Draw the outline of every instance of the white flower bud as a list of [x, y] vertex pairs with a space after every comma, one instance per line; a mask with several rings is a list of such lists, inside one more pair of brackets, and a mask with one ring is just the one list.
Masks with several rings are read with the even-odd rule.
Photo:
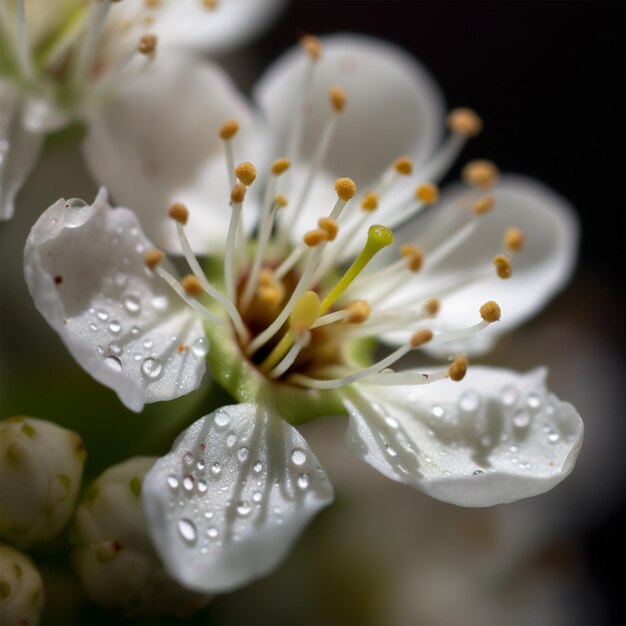
[[22, 547], [49, 539], [59, 534], [68, 521], [74, 508], [81, 480], [84, 462], [86, 456], [82, 439], [75, 433], [47, 421], [26, 417], [16, 417], [0, 422], [0, 476], [0, 537]]
[[0, 624], [12, 625], [25, 624], [32, 626], [38, 624], [44, 600], [44, 594], [42, 580], [39, 572], [29, 557], [18, 551], [6, 545], [0, 545]]
[[89, 488], [77, 509], [71, 540], [75, 544], [72, 560], [87, 594], [94, 602], [130, 617], [168, 615], [183, 617], [190, 615], [207, 604], [210, 597], [187, 590], [171, 579], [164, 569], [152, 545], [148, 532], [140, 497], [143, 478], [155, 462], [157, 457], [136, 457], [107, 469]]

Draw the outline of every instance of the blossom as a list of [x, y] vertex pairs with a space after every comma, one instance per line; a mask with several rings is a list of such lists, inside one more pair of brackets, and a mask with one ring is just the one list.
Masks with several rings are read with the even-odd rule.
[[0, 622], [4, 624], [38, 624], [44, 601], [44, 590], [41, 575], [31, 559], [26, 555], [6, 545], [0, 545]]
[[[273, 18], [282, 4], [280, 0], [133, 0], [59, 0], [53, 3], [30, 0], [1, 0], [0, 5], [0, 26], [2, 30], [0, 88], [0, 219], [9, 219], [13, 214], [15, 197], [37, 160], [46, 134], [79, 119], [89, 125], [106, 124], [109, 118], [108, 99], [112, 97], [130, 106], [137, 100], [137, 89], [144, 91], [144, 97], [161, 98], [177, 74], [202, 74], [201, 64], [189, 56], [181, 57], [180, 52], [224, 52], [255, 34]], [[101, 158], [88, 136], [85, 146], [86, 156], [96, 175]], [[179, 54], [168, 64], [153, 63], [158, 45]]]
[[[310, 518], [333, 498], [331, 482], [295, 426], [327, 413], [349, 415], [346, 444], [353, 453], [385, 475], [448, 502], [466, 506], [487, 506], [539, 494], [553, 487], [571, 472], [582, 441], [582, 422], [574, 408], [547, 391], [543, 368], [522, 374], [496, 368], [468, 366], [467, 354], [484, 352], [500, 334], [534, 314], [567, 279], [573, 264], [577, 230], [568, 204], [540, 184], [518, 176], [503, 175], [488, 161], [472, 161], [463, 168], [462, 183], [440, 193], [437, 184], [468, 138], [480, 130], [481, 121], [474, 112], [460, 108], [448, 114], [449, 135], [441, 139], [444, 115], [439, 92], [423, 69], [395, 47], [362, 37], [338, 36], [321, 43], [310, 36], [269, 70], [254, 92], [269, 124], [269, 144], [252, 113], [239, 143], [240, 124], [232, 118], [219, 128], [221, 166], [213, 159], [161, 217], [143, 201], [139, 213], [152, 239], [143, 234], [138, 217], [126, 208], [111, 208], [104, 188], [93, 203], [59, 199], [34, 225], [25, 248], [25, 276], [37, 307], [88, 373], [115, 390], [126, 405], [140, 411], [144, 403], [177, 397], [200, 386], [207, 359], [213, 378], [240, 403], [215, 410], [186, 429], [145, 477], [142, 495], [153, 542], [169, 572], [186, 587], [205, 592], [229, 590], [273, 569]], [[416, 350], [451, 357], [446, 366], [392, 371], [391, 366]], [[221, 175], [228, 195], [201, 212], [198, 191]], [[180, 279], [153, 241], [170, 252], [177, 243], [192, 273]], [[150, 155], [176, 167], [177, 152], [158, 137]], [[133, 177], [108, 176], [120, 201], [133, 196]], [[248, 146], [264, 145], [260, 160], [236, 162]], [[390, 355], [375, 360], [372, 338], [394, 347]], [[190, 152], [203, 140], [190, 133], [184, 139]], [[246, 218], [245, 208], [258, 209], [256, 229]], [[193, 252], [214, 254], [204, 266]]]

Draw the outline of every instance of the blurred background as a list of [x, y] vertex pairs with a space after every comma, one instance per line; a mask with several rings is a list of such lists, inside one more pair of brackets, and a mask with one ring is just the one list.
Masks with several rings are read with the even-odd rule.
[[[543, 363], [550, 368], [549, 386], [561, 398], [574, 403], [585, 421], [586, 441], [577, 466], [570, 478], [550, 493], [530, 500], [486, 510], [467, 510], [440, 503], [386, 479], [350, 456], [343, 444], [344, 419], [319, 420], [301, 429], [336, 487], [337, 501], [313, 522], [281, 568], [272, 575], [237, 592], [215, 598], [207, 609], [186, 623], [259, 624], [624, 624], [624, 269], [625, 4], [621, 2], [455, 2], [302, 0], [289, 2], [276, 24], [263, 36], [235, 54], [220, 58], [246, 94], [265, 67], [306, 33], [359, 32], [387, 39], [412, 52], [434, 76], [451, 106], [469, 106], [481, 113], [486, 129], [463, 153], [461, 163], [472, 158], [490, 158], [504, 170], [535, 176], [562, 194], [577, 210], [582, 226], [581, 256], [573, 281], [540, 316], [506, 339], [482, 362], [526, 370]], [[206, 400], [201, 393], [134, 415], [125, 411], [112, 392], [97, 385], [71, 360], [55, 334], [34, 309], [22, 279], [21, 252], [27, 233], [39, 214], [60, 196], [91, 198], [95, 186], [82, 166], [76, 139], [50, 138], [46, 153], [20, 197], [15, 220], [0, 225], [1, 258], [0, 323], [0, 418], [20, 413], [55, 420], [84, 436], [89, 454], [86, 481], [132, 454], [161, 452], [154, 442], [170, 437], [167, 416], [174, 410], [196, 413]], [[62, 558], [42, 552], [49, 601], [41, 623], [63, 624], [71, 617], [78, 623], [126, 623], [88, 603]]]

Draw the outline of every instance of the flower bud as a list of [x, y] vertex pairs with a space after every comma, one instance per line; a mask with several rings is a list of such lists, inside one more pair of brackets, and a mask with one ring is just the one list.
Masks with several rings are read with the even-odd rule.
[[44, 600], [44, 594], [42, 580], [39, 572], [29, 557], [22, 553], [6, 545], [0, 545], [0, 624], [27, 624], [31, 626], [38, 624]]
[[75, 433], [49, 422], [29, 417], [15, 417], [0, 422], [0, 526], [0, 536], [5, 539], [22, 547], [49, 539], [59, 534], [67, 523], [74, 508], [80, 484], [86, 455], [82, 439]]
[[72, 531], [73, 552], [72, 560], [87, 595], [96, 603], [130, 617], [152, 617], [166, 615], [186, 617], [206, 605], [210, 597], [184, 589], [166, 573], [152, 545], [148, 532], [140, 497], [143, 478], [155, 462], [157, 457], [135, 457], [108, 469], [90, 486], [77, 510]]

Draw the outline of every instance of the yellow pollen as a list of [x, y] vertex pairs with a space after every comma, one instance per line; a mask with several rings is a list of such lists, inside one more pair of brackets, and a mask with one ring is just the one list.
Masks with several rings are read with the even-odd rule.
[[407, 258], [408, 262], [408, 267], [412, 272], [416, 272], [420, 270], [422, 266], [423, 260], [423, 254], [421, 250], [416, 246], [411, 244], [403, 244], [400, 249], [401, 256]]
[[329, 90], [329, 95], [332, 107], [334, 111], [339, 113], [344, 110], [346, 103], [347, 99], [347, 95], [345, 91], [341, 87], [337, 86], [332, 86]]
[[491, 186], [497, 180], [499, 173], [497, 168], [492, 162], [485, 160], [475, 160], [466, 164], [462, 171], [462, 178], [469, 184], [481, 188], [486, 188]]
[[410, 340], [410, 344], [413, 349], [417, 348], [427, 343], [432, 339], [433, 335], [432, 331], [426, 329], [422, 329], [415, 332], [412, 336]]
[[326, 230], [319, 228], [306, 233], [303, 238], [303, 242], [309, 247], [315, 247], [328, 240], [328, 233]]
[[278, 194], [275, 198], [276, 203], [279, 208], [283, 208], [288, 205], [288, 201], [285, 195], [283, 194]]
[[239, 130], [239, 124], [236, 120], [232, 119], [224, 122], [219, 131], [219, 135], [222, 140], [226, 141], [232, 138]]
[[319, 219], [318, 224], [319, 227], [327, 232], [329, 242], [330, 241], [334, 241], [337, 235], [338, 231], [338, 227], [337, 222], [333, 219], [328, 217], [324, 217]]
[[523, 248], [525, 240], [524, 234], [522, 230], [518, 228], [510, 228], [505, 231], [504, 240], [504, 245], [510, 250], [515, 252], [519, 252]]
[[413, 170], [413, 164], [412, 160], [408, 157], [404, 156], [397, 159], [394, 163], [394, 168], [396, 171], [398, 173], [406, 176], [411, 174]]
[[415, 194], [418, 200], [427, 205], [434, 204], [438, 200], [439, 194], [439, 189], [437, 185], [433, 183], [427, 182], [417, 187]]
[[313, 61], [317, 61], [321, 57], [322, 51], [322, 46], [320, 41], [317, 37], [310, 35], [305, 35], [300, 40], [300, 45], [310, 57]]
[[205, 292], [200, 281], [195, 275], [189, 274], [182, 279], [181, 282], [182, 287], [185, 289], [186, 293], [192, 296], [198, 296]]
[[144, 34], [139, 40], [138, 44], [137, 49], [141, 54], [147, 55], [151, 55], [155, 52], [157, 45], [157, 36], [153, 34]]
[[346, 308], [346, 312], [345, 321], [350, 324], [360, 324], [365, 322], [370, 317], [371, 309], [369, 303], [363, 300], [356, 300], [349, 303]]
[[498, 276], [503, 279], [508, 279], [512, 274], [512, 266], [508, 258], [503, 255], [496, 255], [493, 260]]
[[164, 253], [157, 249], [152, 249], [147, 251], [144, 255], [144, 264], [153, 272], [160, 263], [164, 257]]
[[273, 162], [271, 170], [273, 175], [279, 176], [283, 173], [289, 168], [291, 163], [289, 159], [285, 158], [279, 158]]
[[457, 382], [462, 380], [465, 376], [467, 371], [468, 365], [468, 358], [462, 355], [456, 357], [453, 362], [450, 366], [448, 370], [448, 375], [450, 379]]
[[182, 203], [176, 202], [169, 207], [168, 213], [169, 217], [183, 225], [186, 225], [189, 217], [189, 212], [186, 206]]
[[364, 197], [361, 206], [362, 209], [370, 212], [376, 210], [378, 207], [378, 195], [374, 192], [368, 192]]
[[490, 195], [481, 198], [475, 201], [472, 205], [472, 211], [478, 215], [482, 215], [487, 213], [494, 207], [495, 203], [495, 198]]
[[240, 183], [236, 183], [233, 187], [231, 193], [231, 202], [238, 204], [242, 203], [245, 197], [247, 188], [244, 184]]
[[217, 8], [219, 3], [218, 0], [202, 0], [202, 3], [205, 8], [209, 10], [214, 10]]
[[480, 315], [483, 320], [489, 323], [492, 323], [500, 320], [501, 314], [501, 310], [499, 305], [494, 301], [488, 301], [483, 304], [480, 308]]
[[257, 170], [255, 166], [250, 162], [245, 162], [238, 164], [235, 168], [235, 174], [238, 179], [245, 185], [249, 187], [253, 183], [256, 178], [257, 174]]
[[440, 301], [436, 298], [430, 298], [424, 305], [424, 309], [428, 315], [432, 317], [436, 316], [439, 311], [440, 307]]
[[149, 8], [157, 8], [162, 5], [162, 0], [144, 0], [144, 4]]
[[481, 132], [483, 124], [481, 119], [473, 110], [466, 108], [458, 108], [451, 111], [448, 116], [448, 127], [452, 132], [469, 137], [474, 136]]
[[344, 177], [345, 178], [340, 178], [335, 181], [335, 190], [339, 198], [347, 202], [348, 201], [353, 198], [356, 193], [356, 185], [354, 181], [350, 178]]

